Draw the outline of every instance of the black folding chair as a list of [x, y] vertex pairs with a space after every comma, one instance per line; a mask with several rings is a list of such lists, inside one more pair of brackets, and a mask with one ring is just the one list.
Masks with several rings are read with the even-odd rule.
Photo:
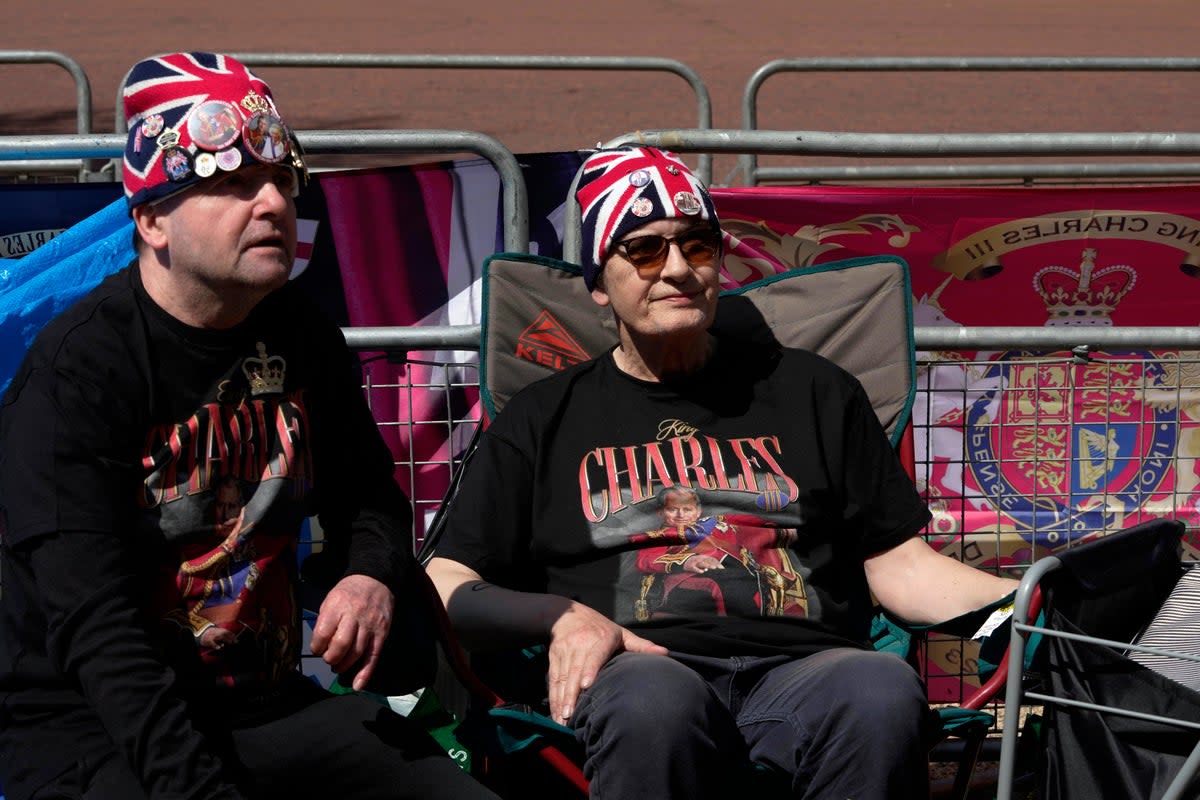
[[[1134, 643], [1140, 632], [1154, 619], [1182, 577], [1181, 546], [1184, 524], [1174, 520], [1157, 520], [1119, 531], [1037, 560], [1025, 574], [1016, 596], [1005, 702], [1009, 713], [1015, 715], [1022, 704], [1044, 705], [1038, 776], [1043, 798], [1092, 800], [1142, 798], [1165, 800], [1197, 797], [1200, 790], [1200, 693], [1140, 663], [1134, 653], [1148, 652], [1164, 658], [1200, 661], [1195, 657]], [[1002, 736], [998, 800], [1011, 798], [1017, 759], [1017, 725], [1006, 724]], [[1021, 665], [1025, 649], [1039, 636], [1044, 657], [1035, 688], [1025, 689]], [[1030, 604], [1039, 593], [1044, 600], [1045, 624], [1031, 625]]]

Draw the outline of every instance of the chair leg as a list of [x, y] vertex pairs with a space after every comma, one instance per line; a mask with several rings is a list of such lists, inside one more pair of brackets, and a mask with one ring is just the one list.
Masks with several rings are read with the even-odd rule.
[[966, 800], [971, 787], [971, 783], [983, 744], [986, 737], [987, 729], [982, 726], [977, 726], [961, 737], [963, 741], [963, 747], [950, 795], [951, 800]]
[[1037, 782], [1039, 751], [1043, 746], [1040, 715], [1030, 714], [1021, 728], [1018, 737], [1015, 762], [1013, 766], [1014, 774], [1012, 778], [1014, 791], [1021, 792], [1020, 797], [1028, 796]]

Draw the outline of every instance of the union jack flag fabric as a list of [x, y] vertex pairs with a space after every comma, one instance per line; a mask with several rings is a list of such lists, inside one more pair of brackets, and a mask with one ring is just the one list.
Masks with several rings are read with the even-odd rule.
[[[256, 109], [278, 121], [270, 87], [233, 57], [217, 53], [193, 52], [162, 55], [142, 60], [131, 69], [122, 94], [128, 134], [123, 163], [123, 182], [129, 207], [165, 197], [205, 178], [203, 166], [198, 168], [194, 160], [201, 150], [238, 150], [237, 154], [223, 153], [222, 168], [263, 159], [250, 151], [243, 139], [243, 125]], [[230, 130], [228, 138], [197, 143], [194, 116], [202, 106], [208, 113], [217, 108]]]
[[632, 147], [595, 152], [583, 164], [576, 195], [581, 211], [581, 257], [585, 281], [589, 289], [594, 288], [595, 278], [612, 243], [629, 231], [656, 220], [686, 217], [715, 222], [716, 215], [712, 200], [702, 183], [675, 154], [649, 147]]

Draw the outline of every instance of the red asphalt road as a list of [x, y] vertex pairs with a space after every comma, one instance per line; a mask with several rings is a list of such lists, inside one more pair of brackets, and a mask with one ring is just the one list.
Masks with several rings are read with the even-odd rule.
[[[118, 84], [134, 61], [155, 52], [186, 49], [256, 52], [617, 56], [674, 58], [697, 72], [711, 95], [714, 128], [741, 128], [743, 89], [756, 68], [778, 58], [900, 56], [1193, 56], [1200, 37], [1200, 5], [1193, 0], [914, 0], [888, 3], [857, 0], [766, 0], [759, 2], [606, 0], [602, 3], [522, 2], [393, 2], [381, 0], [335, 3], [308, 0], [247, 6], [215, 2], [5, 0], [0, 49], [59, 51], [80, 63], [91, 81], [94, 131], [112, 131]], [[699, 120], [695, 95], [681, 77], [650, 72], [305, 69], [259, 68], [272, 85], [285, 116], [297, 129], [459, 129], [485, 132], [516, 153], [584, 148], [640, 128], [694, 128]], [[774, 75], [759, 91], [759, 127], [790, 130], [935, 132], [1000, 131], [1195, 131], [1200, 129], [1200, 76], [1189, 73], [908, 73]], [[0, 65], [0, 135], [75, 131], [75, 87], [66, 71], [52, 65]], [[733, 156], [718, 158], [715, 181], [731, 177]]]

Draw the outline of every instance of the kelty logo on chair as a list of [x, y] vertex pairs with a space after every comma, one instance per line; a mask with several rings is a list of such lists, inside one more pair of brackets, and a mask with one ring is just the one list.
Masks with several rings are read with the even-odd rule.
[[544, 309], [534, 322], [523, 331], [518, 338], [515, 355], [519, 358], [557, 370], [588, 360], [591, 356], [586, 352], [554, 316]]

